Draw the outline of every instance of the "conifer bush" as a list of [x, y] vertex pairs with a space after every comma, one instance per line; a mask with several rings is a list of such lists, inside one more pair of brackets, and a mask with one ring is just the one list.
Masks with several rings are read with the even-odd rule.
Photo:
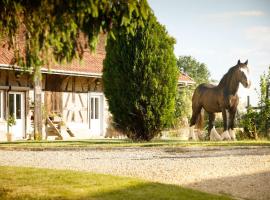
[[159, 23], [153, 14], [150, 14], [144, 23], [144, 27], [139, 28], [135, 30], [134, 34], [127, 33], [125, 30], [118, 30], [114, 37], [109, 37], [106, 46], [106, 57], [104, 61], [103, 78], [105, 95], [108, 100], [109, 109], [113, 116], [113, 120], [116, 127], [126, 134], [130, 138], [137, 141], [148, 141], [159, 134], [167, 126], [171, 125], [174, 117], [175, 101], [178, 72], [176, 65], [176, 59], [173, 51], [173, 47], [175, 40], [169, 36], [164, 26]]

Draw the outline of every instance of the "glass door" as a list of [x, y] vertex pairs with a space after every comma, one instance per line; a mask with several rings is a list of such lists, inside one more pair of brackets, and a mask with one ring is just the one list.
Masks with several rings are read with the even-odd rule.
[[9, 115], [14, 117], [16, 124], [12, 126], [11, 130], [15, 139], [20, 139], [24, 138], [25, 134], [25, 110], [24, 93], [20, 92], [9, 92], [9, 96], [8, 94], [9, 100], [8, 99], [9, 106]]
[[102, 126], [102, 112], [101, 114], [102, 108], [102, 100], [101, 102], [102, 97], [101, 95], [95, 94], [90, 94], [89, 103], [89, 126], [91, 131], [91, 135], [94, 136], [101, 136], [102, 132], [101, 130]]

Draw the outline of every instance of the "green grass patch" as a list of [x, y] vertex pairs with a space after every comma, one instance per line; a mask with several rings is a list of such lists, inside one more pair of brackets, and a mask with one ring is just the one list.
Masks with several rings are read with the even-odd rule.
[[179, 200], [227, 200], [232, 199], [231, 197], [214, 195], [180, 187], [175, 185], [171, 185], [149, 182], [133, 178], [119, 177], [108, 175], [103, 175], [81, 172], [62, 170], [43, 169], [33, 168], [9, 167], [0, 167], [0, 199], [7, 200], [15, 199], [18, 200], [38, 200], [57, 200], [61, 199], [76, 200], [117, 200], [121, 199], [136, 200], [156, 200], [160, 199]]
[[0, 148], [12, 148], [17, 149], [15, 148], [21, 149], [19, 148], [26, 149], [30, 148], [41, 149], [50, 149], [54, 148], [58, 149], [64, 148], [68, 149], [77, 148], [104, 148], [127, 147], [181, 147], [198, 146], [202, 147], [213, 146], [225, 146], [229, 147], [234, 146], [270, 146], [270, 140], [261, 140], [255, 141], [257, 140], [235, 141], [223, 141], [219, 142], [205, 141], [194, 142], [190, 141], [183, 141], [175, 139], [169, 140], [162, 140], [158, 139], [147, 142], [132, 142], [131, 140], [117, 139], [103, 139], [97, 140], [91, 139], [89, 140], [63, 141], [26, 141], [4, 142], [0, 142]]

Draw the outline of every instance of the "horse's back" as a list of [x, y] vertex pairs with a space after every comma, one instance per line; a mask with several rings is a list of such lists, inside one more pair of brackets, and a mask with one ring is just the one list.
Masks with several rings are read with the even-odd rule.
[[202, 106], [206, 111], [213, 112], [211, 111], [215, 112], [219, 111], [218, 102], [218, 96], [219, 91], [215, 85], [206, 83], [202, 83], [204, 84], [200, 84], [195, 90], [193, 95], [192, 100], [193, 107]]
[[209, 83], [203, 83], [201, 84], [196, 88], [203, 89], [207, 89], [214, 88], [217, 86]]
[[212, 84], [207, 83], [203, 83], [199, 85], [198, 85], [194, 92], [194, 95], [193, 96], [201, 95], [208, 91], [211, 91], [216, 88], [216, 86]]

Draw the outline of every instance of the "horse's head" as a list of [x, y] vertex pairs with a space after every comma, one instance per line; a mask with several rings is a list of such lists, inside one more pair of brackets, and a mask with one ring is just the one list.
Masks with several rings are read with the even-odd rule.
[[248, 65], [248, 59], [245, 63], [241, 63], [239, 59], [238, 62], [236, 66], [237, 66], [237, 78], [238, 80], [245, 88], [249, 88], [251, 84], [249, 73], [249, 69], [247, 65]]

